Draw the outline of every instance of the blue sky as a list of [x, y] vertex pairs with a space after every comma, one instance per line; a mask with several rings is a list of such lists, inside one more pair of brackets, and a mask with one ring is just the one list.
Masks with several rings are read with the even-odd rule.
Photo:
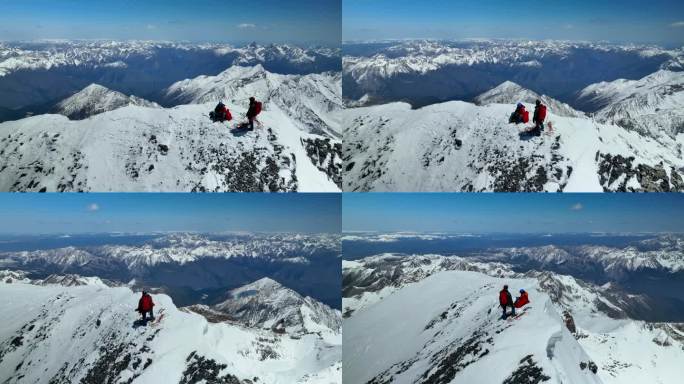
[[151, 193], [133, 194], [126, 193], [50, 194], [20, 194], [0, 193], [0, 233], [17, 234], [120, 232], [191, 231], [211, 232], [232, 231], [272, 232], [340, 232], [340, 204], [341, 198], [339, 194], [270, 194], [266, 193], [224, 194], [155, 194]]
[[245, 42], [255, 41], [264, 43], [281, 42], [339, 44], [341, 33], [341, 0], [261, 0], [257, 1], [157, 0], [0, 0], [0, 40], [67, 39], [114, 39], [123, 40], [134, 39]]
[[343, 231], [397, 231], [482, 233], [501, 232], [511, 233], [570, 232], [684, 232], [684, 194], [585, 194], [465, 193], [461, 194], [361, 193], [343, 195]]
[[562, 39], [575, 40], [606, 40], [624, 42], [654, 42], [664, 44], [684, 44], [684, 0], [652, 0], [646, 1], [624, 0], [543, 0], [488, 0], [484, 1], [444, 0], [419, 1], [413, 0], [343, 0], [343, 40], [365, 40], [419, 38], [453, 39], [482, 37], [487, 38]]

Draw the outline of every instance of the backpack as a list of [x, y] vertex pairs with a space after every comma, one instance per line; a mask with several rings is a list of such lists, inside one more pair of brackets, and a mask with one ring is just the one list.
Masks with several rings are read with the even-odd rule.
[[522, 114], [522, 122], [524, 123], [528, 123], [529, 121], [529, 112], [526, 110], [524, 110]]
[[259, 114], [261, 114], [260, 113], [262, 109], [262, 103], [258, 101], [256, 102], [255, 103], [255, 116]]
[[226, 121], [228, 121], [232, 120], [232, 116], [229, 109], [227, 107], [225, 110], [225, 117], [224, 117]]
[[546, 106], [542, 104], [541, 103], [539, 107], [537, 119], [539, 123], [543, 122], [545, 120], [546, 114]]

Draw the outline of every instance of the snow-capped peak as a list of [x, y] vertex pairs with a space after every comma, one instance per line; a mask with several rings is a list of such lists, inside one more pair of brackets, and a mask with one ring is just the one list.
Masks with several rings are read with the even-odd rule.
[[153, 294], [155, 321], [142, 323], [134, 309], [141, 295], [126, 287], [36, 285], [20, 283], [6, 284], [0, 281], [0, 322], [3, 326], [0, 330], [0, 382], [26, 381], [30, 382], [91, 383], [186, 383], [205, 382], [238, 384], [261, 383], [283, 384], [296, 383], [341, 383], [341, 337], [324, 338], [314, 334], [301, 335], [295, 338], [229, 323], [210, 323], [197, 314], [179, 310], [167, 295]]
[[54, 112], [64, 115], [73, 120], [78, 120], [87, 118], [91, 116], [105, 112], [114, 110], [125, 106], [132, 105], [156, 108], [161, 108], [158, 104], [135, 96], [128, 96], [124, 94], [93, 83], [83, 89], [77, 93], [58, 103], [54, 108]]
[[553, 112], [557, 115], [571, 117], [583, 117], [584, 113], [577, 111], [569, 105], [561, 102], [555, 99], [545, 95], [540, 95], [517, 84], [511, 81], [505, 81], [496, 87], [486, 92], [481, 94], [474, 99], [475, 103], [479, 105], [484, 105], [496, 103], [501, 104], [515, 104], [519, 102], [534, 104], [537, 99], [547, 106], [548, 110]]
[[220, 101], [232, 105], [247, 106], [250, 97], [254, 97], [263, 103], [264, 110], [269, 111], [279, 110], [291, 117], [302, 131], [339, 139], [340, 113], [343, 107], [340, 74], [332, 72], [303, 75], [286, 75], [270, 73], [259, 64], [251, 67], [233, 66], [215, 76], [202, 76], [177, 82], [168, 87], [164, 92], [164, 96], [168, 103], [174, 104], [216, 103]]
[[275, 329], [282, 325], [287, 332], [300, 334], [302, 333], [321, 332], [328, 334], [338, 334], [341, 330], [341, 313], [310, 297], [305, 297], [270, 278], [263, 278], [249, 284], [232, 290], [227, 293], [228, 298], [224, 301], [211, 307], [215, 311], [223, 313], [233, 320], [251, 327]]
[[596, 111], [594, 115], [598, 121], [615, 124], [650, 136], [658, 140], [662, 140], [664, 135], [674, 138], [679, 134], [684, 133], [684, 72], [675, 72], [667, 70], [660, 70], [638, 80], [619, 79], [611, 82], [602, 82], [590, 85], [579, 92], [579, 102], [589, 106], [591, 111]]

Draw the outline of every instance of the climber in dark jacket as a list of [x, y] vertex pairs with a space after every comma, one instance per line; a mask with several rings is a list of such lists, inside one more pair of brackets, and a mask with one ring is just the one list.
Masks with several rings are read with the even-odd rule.
[[145, 291], [143, 291], [138, 306], [137, 311], [141, 314], [143, 322], [147, 321], [147, 313], [150, 313], [149, 320], [154, 319], [153, 310], [154, 303], [151, 296]]
[[511, 315], [515, 315], [515, 308], [513, 300], [507, 285], [504, 285], [504, 288], [500, 291], [499, 296], [499, 301], [501, 308], [502, 306], [503, 312], [502, 319], [506, 319], [508, 317], [506, 309], [507, 307], [511, 307], [512, 311]]

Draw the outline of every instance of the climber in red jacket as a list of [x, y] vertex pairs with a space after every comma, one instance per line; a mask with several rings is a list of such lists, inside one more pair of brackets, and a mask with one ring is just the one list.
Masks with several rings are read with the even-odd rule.
[[140, 299], [138, 305], [137, 311], [141, 314], [143, 322], [147, 321], [147, 313], [150, 313], [149, 320], [154, 319], [153, 310], [154, 303], [151, 296], [144, 290]]
[[529, 303], [528, 295], [526, 291], [524, 289], [520, 289], [519, 292], [520, 292], [520, 296], [515, 300], [514, 307], [516, 308], [520, 308]]
[[538, 98], [535, 103], [535, 108], [533, 117], [533, 121], [535, 124], [535, 128], [531, 131], [535, 136], [539, 136], [544, 129], [544, 122], [546, 115], [547, 108]]
[[522, 103], [518, 103], [516, 109], [511, 115], [509, 119], [509, 123], [516, 123], [514, 124], [527, 123], [529, 120], [529, 114], [525, 107]]
[[253, 97], [249, 97], [249, 107], [246, 116], [249, 122], [249, 130], [254, 130], [254, 121], [260, 113], [262, 109], [262, 103], [258, 101]]
[[499, 296], [499, 301], [501, 308], [502, 306], [503, 312], [502, 319], [506, 319], [508, 317], [506, 309], [507, 307], [511, 307], [512, 311], [511, 315], [515, 315], [515, 308], [511, 294], [508, 290], [508, 286], [504, 284], [504, 288], [500, 291]]

